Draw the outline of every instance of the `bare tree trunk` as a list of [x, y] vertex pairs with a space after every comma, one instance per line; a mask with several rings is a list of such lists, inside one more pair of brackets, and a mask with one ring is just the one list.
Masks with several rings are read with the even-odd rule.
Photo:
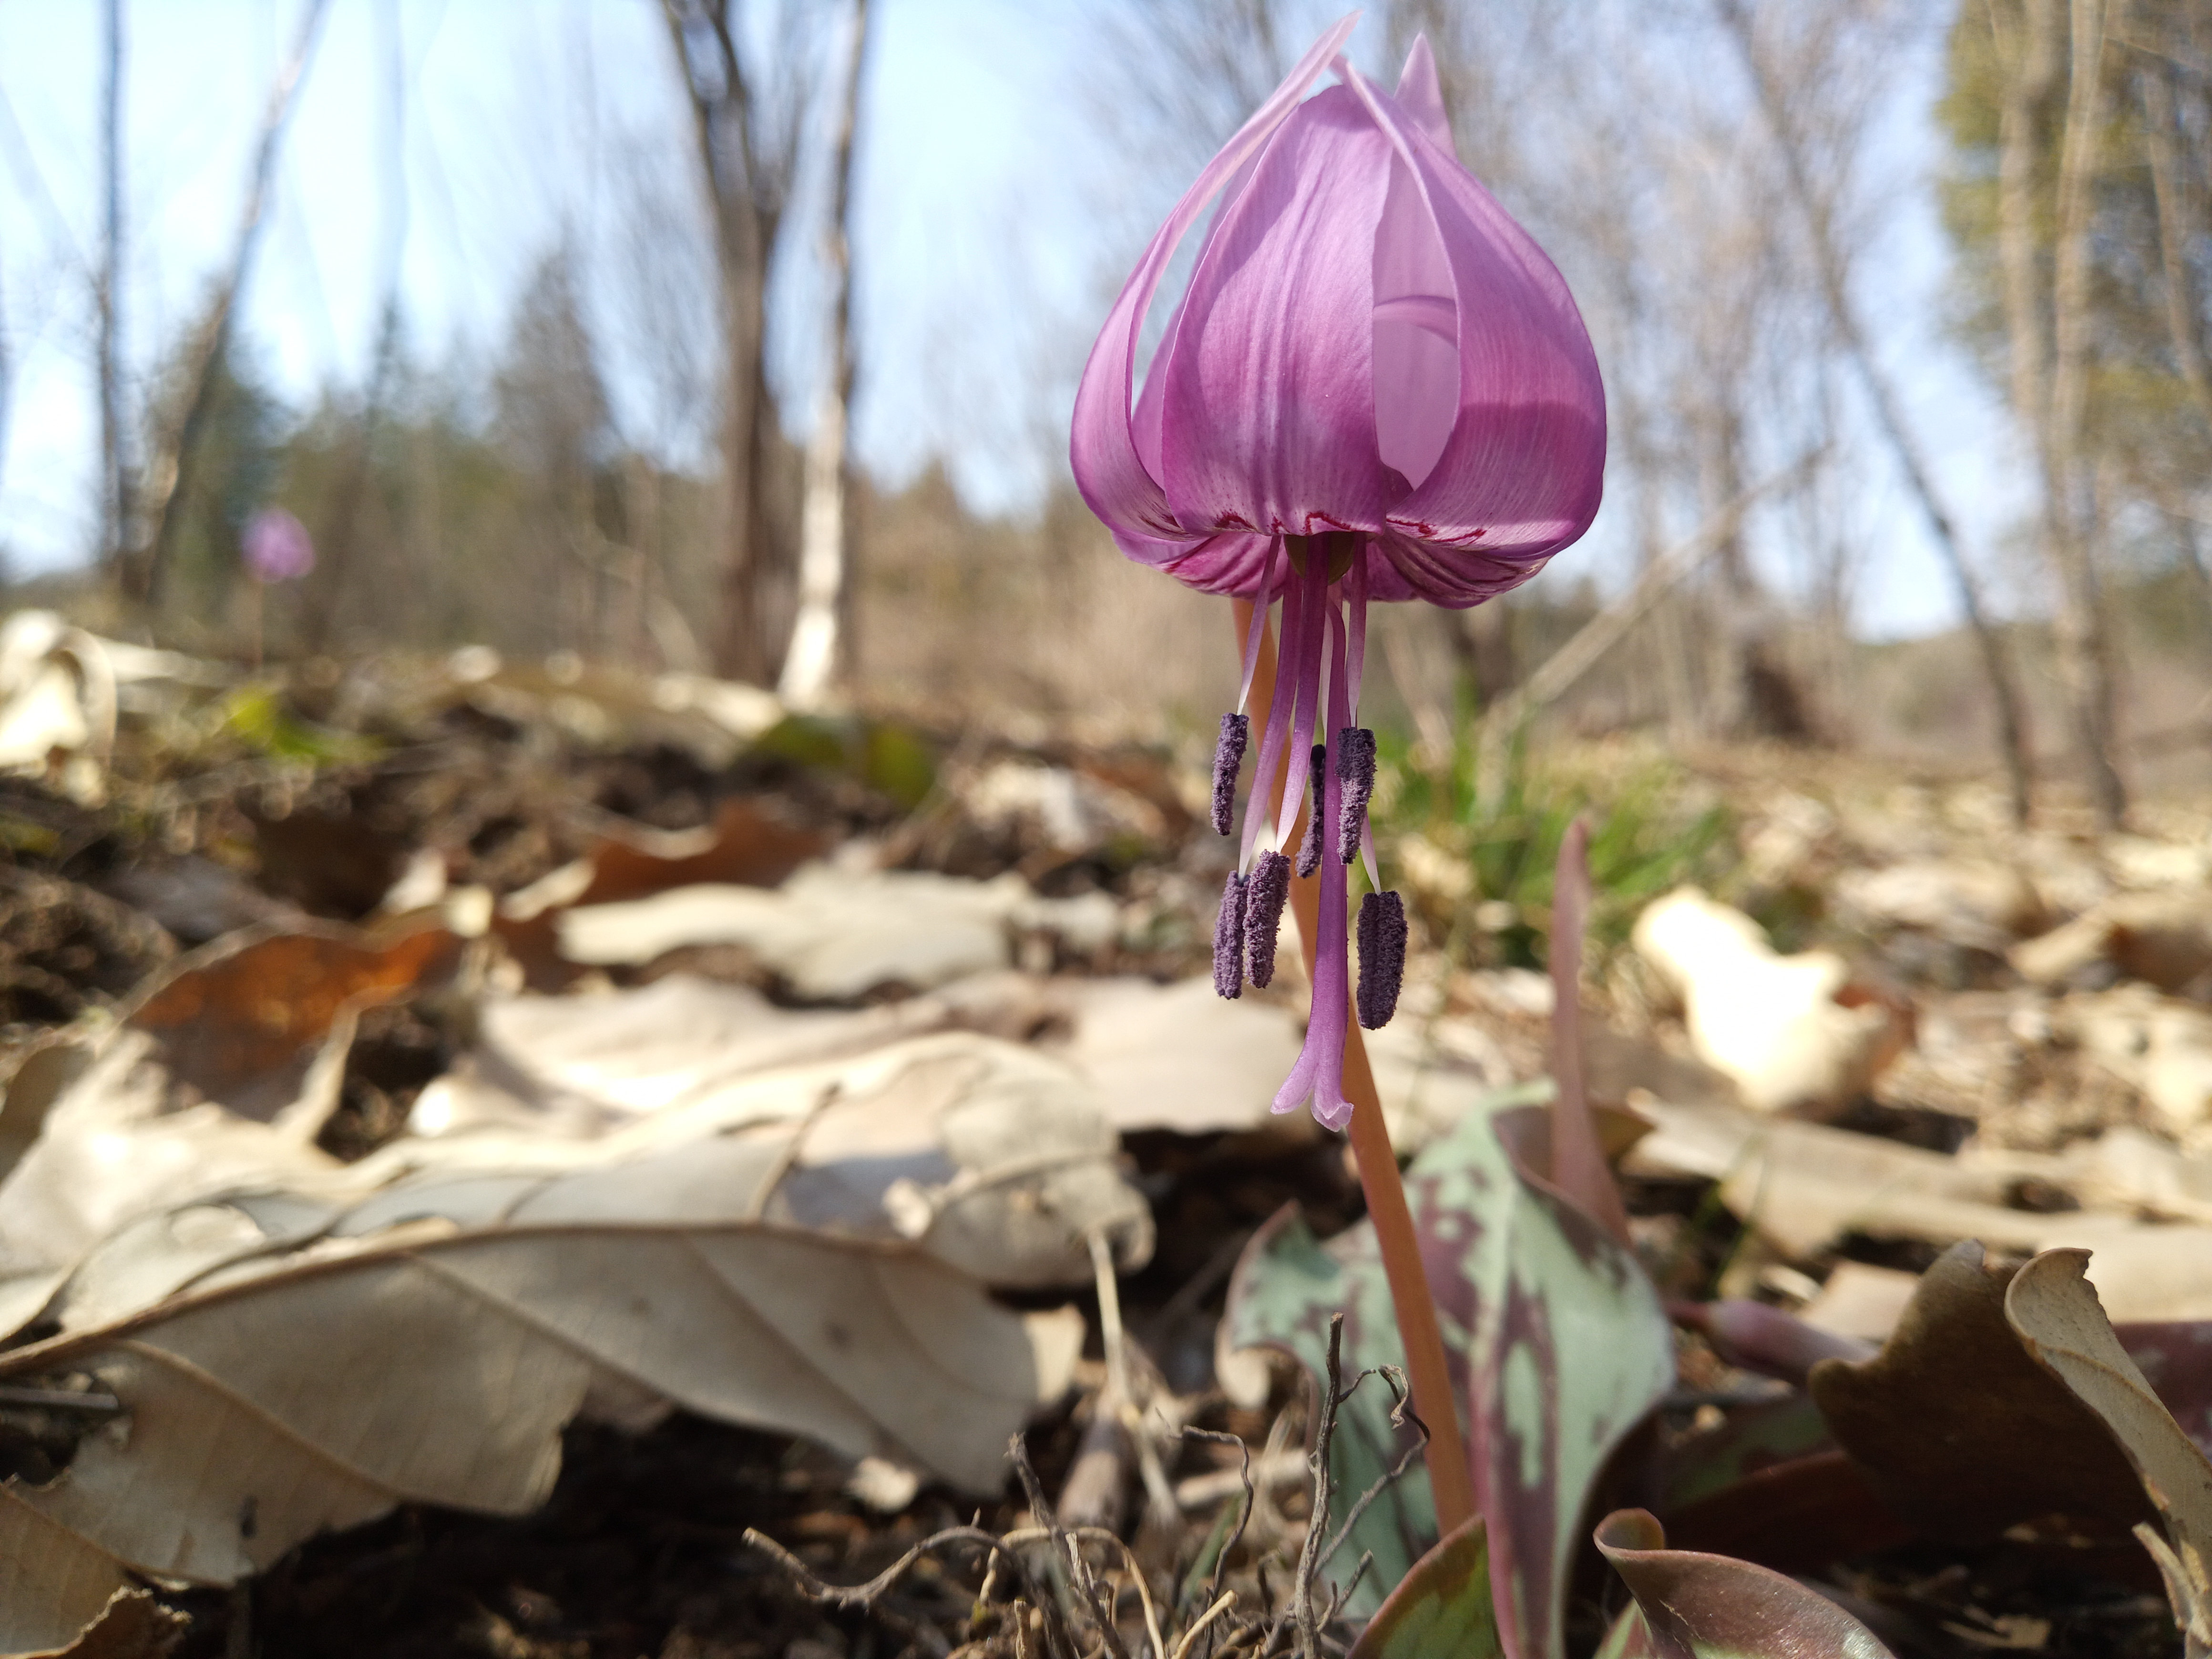
[[859, 97], [869, 28], [869, 0], [854, 0], [846, 67], [832, 156], [832, 201], [823, 240], [833, 291], [830, 367], [807, 453], [799, 567], [798, 612], [779, 687], [783, 697], [796, 708], [811, 708], [821, 704], [838, 667], [838, 627], [852, 543], [847, 520], [848, 417], [855, 369], [851, 343], [851, 172]]
[[2107, 829], [2119, 828], [2127, 812], [2126, 792], [2115, 764], [2113, 665], [2098, 580], [2099, 515], [2092, 503], [2081, 453], [2087, 386], [2090, 191], [2099, 160], [2105, 37], [2103, 0], [2072, 0], [2070, 79], [2058, 184], [2058, 230], [2052, 281], [2051, 375], [2045, 454], [2048, 541], [2060, 589], [2057, 634], [2059, 663], [2071, 706], [2076, 744], [2100, 823]]
[[2168, 329], [2172, 351], [2188, 390], [2208, 428], [2212, 428], [2212, 380], [2208, 374], [2186, 262], [2186, 244], [2191, 234], [2189, 210], [2173, 138], [2174, 109], [2165, 64], [2154, 61], [2142, 68], [2141, 82], [2146, 117], [2146, 133], [2158, 220]]
[[[764, 601], [776, 553], [765, 487], [775, 456], [776, 423], [765, 369], [767, 278], [796, 161], [796, 128], [787, 127], [779, 145], [756, 142], [757, 113], [726, 0], [663, 0], [664, 13], [685, 80], [714, 232], [726, 352], [724, 450], [726, 501], [722, 614], [715, 657], [720, 672], [763, 685], [774, 681]], [[789, 111], [803, 107], [803, 95], [786, 100]]]
[[119, 380], [120, 291], [124, 252], [122, 204], [122, 102], [124, 34], [120, 0], [104, 0], [101, 94], [101, 164], [103, 204], [103, 238], [95, 299], [98, 319], [98, 380], [101, 446], [100, 556], [112, 577], [120, 577], [123, 554], [130, 544], [129, 481]]
[[228, 267], [211, 301], [191, 356], [184, 409], [166, 455], [154, 471], [161, 495], [153, 544], [137, 572], [133, 596], [158, 609], [191, 487], [198, 450], [234, 319], [235, 302], [257, 247], [278, 145], [330, 0], [306, 0], [292, 50], [281, 67], [268, 100]]
[[1766, 121], [1779, 146], [1791, 191], [1807, 222], [1822, 291], [1834, 326], [1860, 377], [1881, 429], [1929, 525], [1976, 643], [1992, 702], [2014, 823], [2026, 824], [2033, 809], [2033, 775], [2024, 704], [2008, 651], [1926, 464], [1918, 441], [1907, 424], [1893, 388], [1872, 350], [1850, 295], [1848, 266], [1836, 238], [1830, 204], [1813, 187], [1799, 136], [1770, 67], [1759, 52], [1743, 0], [1716, 0], [1753, 79]]

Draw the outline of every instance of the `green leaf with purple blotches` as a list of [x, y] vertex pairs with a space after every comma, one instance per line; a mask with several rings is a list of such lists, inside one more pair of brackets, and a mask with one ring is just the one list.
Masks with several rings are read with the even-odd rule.
[[1621, 1510], [1607, 1517], [1595, 1531], [1595, 1542], [1635, 1596], [1599, 1648], [1597, 1659], [1891, 1659], [1888, 1649], [1862, 1624], [1832, 1602], [1777, 1571], [1723, 1556], [1665, 1548], [1665, 1531], [1653, 1516], [1641, 1510]]
[[[1413, 1162], [1407, 1182], [1460, 1399], [1474, 1402], [1469, 1434], [1477, 1491], [1490, 1523], [1488, 1573], [1500, 1615], [1502, 1650], [1514, 1659], [1553, 1659], [1563, 1651], [1559, 1608], [1582, 1528], [1582, 1507], [1607, 1456], [1672, 1382], [1674, 1339], [1657, 1295], [1632, 1255], [1534, 1171], [1549, 1167], [1548, 1113], [1531, 1103], [1549, 1094], [1547, 1080], [1492, 1097]], [[1345, 1372], [1404, 1360], [1373, 1231], [1364, 1222], [1323, 1245], [1288, 1211], [1255, 1237], [1233, 1280], [1223, 1336], [1228, 1348], [1273, 1345], [1322, 1373], [1331, 1315], [1345, 1314]], [[1323, 1577], [1344, 1583], [1365, 1552], [1375, 1560], [1346, 1606], [1354, 1617], [1371, 1614], [1436, 1540], [1428, 1480], [1417, 1465], [1365, 1514]], [[1370, 1382], [1343, 1408], [1332, 1456], [1340, 1513], [1396, 1462], [1413, 1437], [1390, 1426], [1389, 1391]]]
[[1499, 1659], [1503, 1654], [1489, 1579], [1488, 1553], [1484, 1523], [1479, 1516], [1462, 1526], [1425, 1554], [1391, 1592], [1346, 1656], [1346, 1659]]

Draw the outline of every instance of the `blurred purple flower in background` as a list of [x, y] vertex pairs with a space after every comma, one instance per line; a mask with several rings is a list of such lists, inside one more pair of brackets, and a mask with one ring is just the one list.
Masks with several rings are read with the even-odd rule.
[[298, 518], [283, 508], [270, 507], [258, 510], [247, 524], [242, 538], [242, 556], [246, 570], [258, 581], [264, 584], [300, 579], [313, 571], [316, 561], [310, 533]]
[[[1270, 889], [1284, 876], [1261, 841], [1282, 848], [1310, 792], [1316, 825], [1300, 866], [1322, 866], [1314, 1002], [1305, 1051], [1274, 1104], [1343, 1127], [1342, 1056], [1350, 1006], [1346, 866], [1370, 842], [1364, 817], [1376, 751], [1357, 719], [1368, 602], [1417, 599], [1462, 609], [1516, 586], [1587, 529], [1599, 506], [1606, 443], [1603, 388], [1588, 333], [1563, 280], [1543, 252], [1457, 160], [1430, 49], [1417, 40], [1394, 95], [1370, 84], [1339, 55], [1356, 19], [1331, 29], [1206, 169], [1158, 233], [1110, 312], [1077, 391], [1070, 459], [1082, 495], [1127, 555], [1199, 589], [1255, 603], [1239, 708], [1249, 695], [1267, 607], [1280, 599], [1282, 650], [1246, 813], [1239, 869]], [[1404, 951], [1403, 907], [1371, 891], [1362, 902], [1360, 1016], [1379, 1024], [1395, 1007]], [[1280, 900], [1263, 903], [1232, 880], [1245, 924], [1217, 928], [1216, 983], [1227, 996], [1240, 991], [1246, 963], [1272, 964]], [[1149, 307], [1178, 244], [1218, 196], [1189, 283], [1136, 392], [1136, 350]], [[1216, 826], [1228, 817], [1246, 734], [1225, 723], [1217, 761]], [[1342, 83], [1304, 97], [1329, 68]]]

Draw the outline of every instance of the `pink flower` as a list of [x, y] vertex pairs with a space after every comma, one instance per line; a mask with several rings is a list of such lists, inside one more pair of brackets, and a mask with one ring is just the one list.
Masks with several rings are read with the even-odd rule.
[[309, 532], [295, 516], [281, 508], [269, 507], [258, 511], [247, 524], [242, 539], [242, 556], [246, 569], [255, 580], [264, 584], [300, 579], [314, 568], [315, 554]]
[[[1202, 590], [1282, 606], [1283, 652], [1246, 813], [1241, 870], [1252, 867], [1264, 823], [1279, 848], [1310, 789], [1320, 828], [1300, 862], [1320, 859], [1323, 885], [1314, 1006], [1305, 1050], [1275, 1109], [1307, 1103], [1331, 1127], [1349, 1121], [1339, 1082], [1350, 997], [1346, 915], [1349, 855], [1364, 844], [1372, 739], [1355, 736], [1367, 602], [1419, 599], [1461, 609], [1518, 586], [1588, 528], [1600, 502], [1605, 445], [1603, 387], [1586, 329], [1557, 269], [1456, 159], [1429, 47], [1417, 40], [1394, 96], [1370, 84], [1338, 55], [1355, 19], [1331, 29], [1206, 169], [1157, 235], [1110, 312], [1077, 391], [1070, 458], [1079, 489], [1127, 555]], [[1373, 892], [1363, 901], [1360, 1012], [1388, 1017], [1403, 961], [1403, 908]], [[1218, 197], [1187, 291], [1172, 313], [1139, 392], [1134, 387], [1137, 337], [1176, 247]], [[1271, 961], [1278, 905], [1256, 904], [1232, 881], [1249, 955]], [[1242, 978], [1217, 959], [1217, 982], [1234, 995]], [[1341, 84], [1304, 96], [1330, 66]], [[1244, 670], [1248, 694], [1259, 628]]]

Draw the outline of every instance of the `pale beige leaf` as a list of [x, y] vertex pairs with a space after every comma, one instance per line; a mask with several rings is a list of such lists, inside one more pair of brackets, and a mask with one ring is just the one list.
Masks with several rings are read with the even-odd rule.
[[2039, 1255], [2016, 1274], [2004, 1297], [2006, 1317], [2030, 1353], [2100, 1418], [2124, 1452], [2165, 1521], [2166, 1553], [2154, 1547], [2192, 1653], [2203, 1651], [2212, 1635], [2212, 1462], [2173, 1419], [2118, 1339], [2094, 1290], [2085, 1278], [2089, 1252], [2060, 1249]]
[[119, 1564], [109, 1553], [73, 1533], [23, 1499], [17, 1484], [0, 1484], [0, 1651], [10, 1655], [52, 1652], [65, 1649], [129, 1586]]
[[689, 1227], [664, 1221], [511, 1225], [465, 1233], [434, 1216], [365, 1240], [324, 1229], [295, 1250], [243, 1251], [198, 1273], [191, 1292], [123, 1323], [21, 1348], [0, 1359], [0, 1377], [86, 1373], [123, 1403], [123, 1413], [85, 1435], [65, 1471], [46, 1487], [11, 1486], [0, 1524], [0, 1571], [19, 1575], [27, 1630], [75, 1631], [129, 1569], [193, 1582], [227, 1583], [264, 1567], [308, 1535], [368, 1521], [402, 1501], [514, 1513], [541, 1502], [558, 1471], [561, 1428], [591, 1406], [638, 1421], [659, 1401], [725, 1420], [813, 1437], [845, 1454], [925, 1470], [969, 1490], [996, 1488], [1006, 1443], [1039, 1402], [1065, 1389], [1080, 1338], [1079, 1319], [1018, 1316], [995, 1306], [975, 1282], [909, 1247], [861, 1244], [752, 1224]]

